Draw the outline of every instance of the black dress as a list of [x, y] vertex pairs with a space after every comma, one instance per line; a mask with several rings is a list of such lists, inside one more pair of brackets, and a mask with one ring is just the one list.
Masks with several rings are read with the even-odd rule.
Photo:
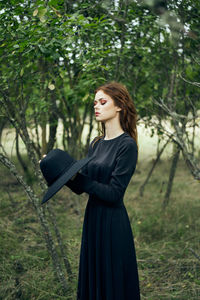
[[77, 300], [140, 300], [138, 273], [133, 236], [127, 212], [123, 202], [123, 198], [125, 191], [136, 168], [137, 154], [137, 150], [136, 141], [127, 133], [125, 132], [114, 139], [106, 140], [102, 138], [92, 145], [95, 139], [90, 143], [88, 155], [94, 157], [77, 175], [73, 181], [71, 180], [66, 184], [71, 190], [77, 194], [85, 192], [89, 194], [89, 198], [86, 207], [83, 224], [78, 283]]

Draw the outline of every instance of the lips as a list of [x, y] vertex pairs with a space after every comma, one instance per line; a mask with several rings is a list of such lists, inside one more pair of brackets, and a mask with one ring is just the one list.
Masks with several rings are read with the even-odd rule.
[[95, 115], [99, 115], [101, 113], [96, 112]]

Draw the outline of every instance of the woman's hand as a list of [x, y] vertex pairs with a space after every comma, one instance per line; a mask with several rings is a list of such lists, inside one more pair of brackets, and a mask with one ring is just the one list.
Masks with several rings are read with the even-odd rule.
[[[46, 155], [45, 153], [42, 157], [44, 158]], [[39, 160], [39, 164], [41, 161], [42, 160]]]

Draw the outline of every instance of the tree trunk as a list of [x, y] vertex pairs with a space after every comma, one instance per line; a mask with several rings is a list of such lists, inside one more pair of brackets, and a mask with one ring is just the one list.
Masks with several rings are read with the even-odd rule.
[[43, 123], [41, 127], [42, 131], [42, 152], [41, 150], [42, 153], [41, 154], [43, 155], [47, 153], [47, 149], [46, 134], [46, 123], [44, 123], [44, 125]]
[[49, 140], [47, 146], [47, 153], [51, 150], [52, 150], [56, 140], [56, 135], [58, 124], [58, 117], [56, 103], [56, 97], [55, 92], [54, 94], [52, 90], [51, 101], [51, 111], [49, 117]]
[[163, 202], [163, 209], [165, 209], [169, 203], [170, 195], [172, 190], [173, 182], [175, 175], [176, 170], [178, 161], [179, 159], [180, 152], [180, 148], [179, 146], [177, 150], [177, 146], [174, 144], [173, 143], [174, 147], [174, 153], [172, 161], [170, 170], [168, 183], [166, 193]]
[[[41, 207], [40, 202], [36, 195], [32, 191], [30, 186], [27, 186], [23, 179], [19, 176], [17, 171], [14, 165], [10, 162], [8, 158], [0, 154], [0, 160], [4, 165], [10, 169], [10, 171], [17, 179], [22, 185], [26, 191], [29, 197], [32, 201], [32, 203], [36, 211], [42, 226], [44, 230], [44, 235], [46, 242], [47, 248], [52, 258], [54, 270], [56, 277], [61, 283], [64, 292], [66, 291], [67, 285], [62, 266], [60, 263], [59, 259], [53, 239], [50, 231], [48, 227], [48, 224], [45, 218], [45, 207], [48, 207], [48, 211], [51, 209], [49, 204]], [[33, 147], [33, 143], [30, 138], [27, 127], [26, 121], [25, 112], [21, 112], [19, 120], [12, 117], [12, 111], [13, 107], [11, 102], [9, 98], [6, 98], [6, 102], [1, 102], [4, 106], [8, 118], [10, 122], [15, 128], [18, 133], [21, 137], [23, 141], [26, 146], [27, 151], [30, 162], [32, 162], [34, 168], [35, 174], [39, 180], [39, 184], [43, 192], [46, 190], [46, 185], [39, 167], [39, 164]], [[56, 220], [52, 220], [52, 224], [55, 224]], [[50, 219], [53, 214], [49, 214]], [[59, 230], [57, 229], [54, 228], [55, 232]]]
[[1, 143], [1, 142], [3, 130], [7, 122], [7, 118], [4, 117], [0, 117], [0, 145]]
[[9, 169], [9, 170], [15, 177], [20, 184], [21, 184], [25, 191], [31, 203], [35, 209], [40, 222], [43, 233], [44, 238], [46, 242], [47, 249], [48, 249], [50, 254], [51, 254], [53, 265], [53, 269], [56, 277], [60, 282], [62, 286], [63, 293], [67, 291], [67, 283], [57, 254], [55, 245], [47, 222], [45, 218], [45, 214], [44, 207], [40, 208], [38, 204], [40, 201], [35, 194], [31, 188], [31, 187], [26, 184], [22, 176], [20, 176], [15, 166], [5, 155], [1, 154], [0, 155], [0, 162]]
[[26, 164], [23, 160], [20, 153], [19, 148], [19, 135], [17, 131], [16, 132], [16, 155], [19, 162], [26, 176], [28, 184], [29, 183], [31, 182], [32, 177]]
[[34, 124], [35, 123], [34, 125], [36, 134], [36, 141], [35, 150], [37, 153], [39, 158], [40, 156], [41, 158], [41, 150], [40, 141], [38, 129], [39, 128], [38, 117], [35, 107], [35, 104], [33, 107], [34, 112], [33, 113]]
[[193, 157], [195, 154], [195, 134], [196, 126], [195, 117], [195, 113], [193, 109], [192, 110], [193, 118], [192, 133], [192, 151]]
[[153, 172], [153, 171], [155, 168], [163, 152], [170, 140], [169, 138], [166, 143], [164, 145], [160, 151], [157, 155], [157, 157], [152, 166], [144, 182], [140, 187], [139, 192], [140, 190], [140, 196], [143, 197], [145, 187], [149, 180]]
[[85, 155], [87, 155], [88, 151], [88, 148], [90, 143], [91, 135], [93, 128], [93, 117], [94, 111], [93, 107], [91, 107], [89, 113], [89, 130], [86, 143]]

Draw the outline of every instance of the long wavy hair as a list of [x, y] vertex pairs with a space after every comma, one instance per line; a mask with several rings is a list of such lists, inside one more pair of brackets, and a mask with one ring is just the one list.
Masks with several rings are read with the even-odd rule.
[[[122, 111], [119, 111], [120, 115], [120, 124], [123, 130], [129, 134], [135, 141], [137, 145], [137, 149], [138, 147], [139, 149], [138, 144], [137, 121], [137, 112], [133, 101], [127, 89], [123, 84], [116, 82], [112, 81], [114, 82], [107, 83], [99, 87], [95, 90], [95, 94], [100, 90], [101, 90], [112, 98], [116, 106], [120, 107]], [[95, 142], [99, 140], [101, 138], [105, 136], [105, 125], [102, 121], [101, 124], [100, 135], [96, 137], [95, 138], [93, 145], [94, 147]]]

